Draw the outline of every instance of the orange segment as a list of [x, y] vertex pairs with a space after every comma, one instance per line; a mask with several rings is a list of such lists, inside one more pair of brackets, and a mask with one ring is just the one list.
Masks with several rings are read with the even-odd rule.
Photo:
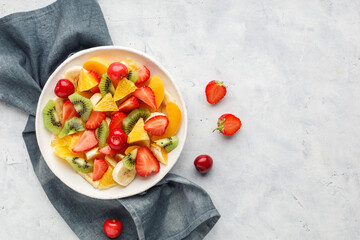
[[84, 153], [73, 153], [72, 150], [71, 152], [67, 146], [56, 146], [54, 149], [54, 151], [55, 155], [62, 159], [66, 159], [67, 156], [71, 155], [75, 157], [80, 157], [86, 159], [86, 157]]
[[91, 70], [95, 71], [101, 78], [102, 74], [103, 74], [107, 72], [108, 66], [111, 64], [106, 59], [99, 57], [94, 57], [92, 58], [91, 58], [84, 63], [83, 68], [89, 71]]
[[73, 135], [68, 135], [62, 138], [58, 138], [56, 135], [51, 141], [51, 146], [69, 146], [71, 142], [72, 136]]
[[153, 91], [155, 95], [155, 99], [157, 108], [160, 106], [164, 98], [165, 93], [164, 90], [164, 84], [161, 78], [156, 75], [153, 75], [150, 79], [148, 85]]
[[125, 97], [136, 90], [137, 88], [134, 83], [125, 78], [123, 78], [123, 79], [119, 81], [117, 86], [116, 89], [114, 96], [114, 100], [117, 101]]
[[86, 91], [89, 90], [98, 85], [98, 83], [90, 73], [89, 75], [89, 72], [83, 69], [82, 69], [80, 73], [80, 74], [77, 87], [77, 91], [80, 92]]
[[129, 144], [132, 143], [142, 141], [150, 140], [148, 135], [144, 128], [144, 120], [141, 118], [140, 118], [135, 125], [132, 130], [129, 134], [127, 140], [127, 141]]
[[69, 136], [71, 136], [71, 140], [69, 145], [68, 148], [71, 152], [72, 150], [75, 146], [77, 142], [80, 138], [83, 133], [84, 132], [79, 132], [77, 133], [76, 133], [72, 135]]
[[181, 111], [180, 109], [176, 104], [172, 102], [168, 102], [166, 105], [166, 114], [169, 120], [169, 124], [165, 132], [162, 136], [152, 136], [152, 139], [153, 141], [158, 140], [164, 138], [170, 137], [176, 134], [177, 131], [180, 125], [181, 119]]
[[125, 58], [127, 59], [123, 59], [120, 61], [119, 62], [125, 65], [128, 69], [128, 71], [135, 71], [140, 67], [130, 58]]
[[96, 111], [117, 111], [118, 109], [118, 108], [113, 98], [112, 97], [111, 93], [107, 93], [96, 105], [94, 109]]
[[103, 190], [106, 189], [119, 185], [113, 180], [112, 174], [113, 170], [113, 168], [110, 164], [108, 168], [108, 169], [103, 176], [99, 181], [99, 183], [98, 188]]
[[125, 155], [129, 154], [129, 153], [135, 149], [139, 148], [141, 146], [129, 146], [125, 151]]
[[159, 162], [163, 163], [164, 164], [168, 164], [168, 155], [167, 151], [163, 148], [153, 143], [152, 143], [150, 147], [150, 149]]

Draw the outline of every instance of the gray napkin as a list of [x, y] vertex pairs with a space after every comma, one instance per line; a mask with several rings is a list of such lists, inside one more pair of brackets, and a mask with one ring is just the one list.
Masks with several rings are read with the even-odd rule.
[[143, 193], [129, 198], [113, 200], [99, 200], [90, 198], [73, 191], [60, 181], [50, 170], [41, 156], [37, 143], [35, 133], [35, 114], [37, 102], [42, 88], [50, 75], [60, 63], [72, 53], [91, 47], [112, 44], [101, 10], [97, 2], [93, 0], [60, 0], [44, 8], [29, 12], [11, 14], [0, 20], [0, 100], [25, 111], [30, 114], [23, 136], [36, 174], [49, 199], [60, 214], [80, 239], [107, 239], [102, 229], [102, 225], [106, 219], [113, 218], [120, 219], [123, 223], [124, 227], [119, 239], [202, 239], [208, 233], [218, 220], [220, 216], [207, 193], [198, 186], [181, 177], [174, 174], [169, 174], [154, 187]]

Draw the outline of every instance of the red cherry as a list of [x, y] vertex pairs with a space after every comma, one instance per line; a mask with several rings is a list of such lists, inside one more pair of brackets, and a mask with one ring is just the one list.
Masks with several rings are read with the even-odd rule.
[[62, 98], [66, 98], [70, 95], [75, 92], [74, 86], [72, 82], [66, 79], [60, 79], [57, 83], [55, 88], [54, 91], [57, 96]]
[[107, 72], [108, 76], [112, 81], [117, 82], [119, 81], [128, 75], [128, 71], [127, 67], [123, 64], [118, 62], [115, 62], [109, 65]]
[[121, 150], [127, 143], [127, 136], [125, 132], [122, 129], [118, 128], [114, 128], [111, 132], [110, 130], [109, 138], [108, 136], [107, 142], [111, 149], [116, 150]]
[[200, 155], [195, 159], [194, 164], [197, 170], [201, 173], [207, 173], [211, 168], [213, 164], [213, 159], [208, 155]]
[[118, 237], [121, 233], [123, 228], [121, 221], [114, 219], [109, 219], [104, 222], [103, 229], [106, 235], [110, 238], [114, 238]]

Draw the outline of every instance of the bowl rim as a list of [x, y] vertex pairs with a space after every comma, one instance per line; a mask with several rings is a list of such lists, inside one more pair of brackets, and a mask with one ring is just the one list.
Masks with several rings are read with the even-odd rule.
[[[133, 196], [146, 191], [151, 188], [163, 179], [171, 170], [175, 165], [182, 153], [185, 143], [187, 136], [187, 111], [185, 103], [182, 94], [174, 80], [173, 76], [165, 69], [165, 67], [152, 57], [145, 53], [139, 50], [127, 47], [112, 45], [108, 46], [99, 46], [81, 50], [71, 55], [60, 64], [53, 72], [48, 78], [45, 84], [42, 89], [40, 96], [38, 100], [36, 113], [35, 120], [35, 129], [37, 142], [41, 153], [41, 155], [51, 171], [60, 181], [71, 189], [81, 194], [92, 198], [105, 200], [108, 199], [119, 199], [128, 197]], [[144, 58], [150, 60], [154, 64], [167, 76], [174, 87], [179, 97], [183, 112], [182, 113], [182, 121], [184, 125], [184, 139], [181, 144], [179, 144], [180, 149], [179, 154], [176, 159], [174, 163], [161, 178], [155, 180], [150, 184], [148, 188], [136, 192], [132, 194], [126, 194], [122, 196], [118, 196], [116, 195], [109, 197], [96, 196], [91, 194], [80, 192], [68, 184], [63, 181], [58, 175], [59, 174], [52, 170], [52, 166], [51, 161], [47, 161], [43, 154], [44, 150], [43, 151], [43, 146], [39, 144], [40, 135], [39, 131], [40, 127], [40, 116], [42, 111], [40, 108], [40, 104], [43, 100], [44, 96], [44, 91], [50, 83], [49, 79], [52, 79], [66, 64], [79, 57], [86, 54], [98, 51], [100, 50], [119, 50], [128, 51], [136, 54]], [[97, 190], [100, 191], [107, 191], [105, 190]]]

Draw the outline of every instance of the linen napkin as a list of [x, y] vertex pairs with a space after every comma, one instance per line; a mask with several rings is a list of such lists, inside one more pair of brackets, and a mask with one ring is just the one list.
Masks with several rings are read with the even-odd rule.
[[100, 200], [87, 197], [74, 191], [61, 182], [50, 170], [42, 157], [37, 144], [35, 133], [35, 115], [37, 103], [40, 93], [48, 78], [58, 65], [72, 53], [91, 47], [112, 44], [100, 7], [95, 0], [60, 0], [44, 8], [33, 11], [12, 14], [0, 19], [0, 100], [18, 108], [30, 114], [23, 135], [34, 170], [48, 198], [63, 218], [80, 239], [107, 239], [101, 227], [107, 218], [121, 219], [123, 226], [123, 232], [118, 239], [202, 239], [213, 228], [220, 216], [207, 193], [197, 185], [175, 174], [169, 174], [155, 186], [141, 194], [123, 199], [107, 200]]

